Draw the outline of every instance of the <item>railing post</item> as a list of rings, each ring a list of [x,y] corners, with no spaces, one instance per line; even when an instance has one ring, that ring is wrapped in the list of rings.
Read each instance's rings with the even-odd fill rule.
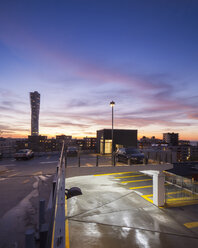
[[[41,229],[41,225],[45,223],[45,200],[43,199],[42,198],[39,202],[39,232]]]
[[[46,247],[47,238],[48,232],[48,226],[45,222],[45,224],[42,224],[40,230],[40,248],[42,248]]]
[[[157,153],[159,154],[158,158],[158,162],[160,165],[161,161],[161,152]]]
[[[96,167],[98,167],[98,163],[99,157],[97,154],[96,159]]]
[[[65,151],[65,167],[67,167],[67,151]]]
[[[35,239],[34,237],[35,233],[34,229],[28,229],[25,234],[25,248],[35,248]]]
[[[80,167],[80,155],[78,155],[78,167]]]
[[[54,178],[53,183],[53,198],[51,199],[54,199],[55,192],[56,184],[56,180]]]
[[[128,165],[131,165],[131,159],[128,159],[127,163],[128,161]]]

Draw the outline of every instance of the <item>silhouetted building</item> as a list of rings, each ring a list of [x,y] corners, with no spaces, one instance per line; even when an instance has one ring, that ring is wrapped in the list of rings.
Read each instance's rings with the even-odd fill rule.
[[[114,152],[117,148],[126,147],[137,147],[137,130],[118,129],[114,129],[113,134],[113,148]],[[97,131],[97,152],[100,153],[104,154],[111,153],[112,151],[112,130],[110,129],[105,129]]]
[[[45,145],[46,147],[45,143],[47,142],[47,136],[43,136],[39,135],[40,136],[28,136],[28,148],[33,150],[35,152],[44,152],[45,150]]]
[[[178,146],[179,135],[180,134],[176,133],[172,132],[174,133],[163,133],[163,141],[172,146]]]
[[[31,136],[38,136],[39,134],[39,118],[40,102],[40,94],[36,91],[32,92],[30,92],[30,96],[31,110]]]

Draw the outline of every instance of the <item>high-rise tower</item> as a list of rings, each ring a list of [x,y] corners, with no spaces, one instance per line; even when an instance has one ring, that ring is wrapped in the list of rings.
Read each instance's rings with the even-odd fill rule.
[[[30,96],[31,110],[31,136],[38,136],[39,134],[39,118],[40,102],[40,94],[36,91],[32,92],[30,92]]]

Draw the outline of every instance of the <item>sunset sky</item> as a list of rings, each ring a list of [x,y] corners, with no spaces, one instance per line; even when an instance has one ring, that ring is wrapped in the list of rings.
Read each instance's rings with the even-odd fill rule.
[[[75,137],[90,136],[95,136],[97,130],[105,128],[111,128],[111,112],[110,101],[115,101],[115,128],[126,129],[138,129],[138,136],[155,136],[162,139],[162,132],[178,132],[181,139],[198,140],[198,1],[184,0],[104,0],[42,0],[38,1],[2,0],[0,4],[0,129],[3,137],[27,137],[30,133],[31,114],[29,92],[38,91],[41,95],[40,118],[40,134],[51,136],[59,134],[71,135]]]

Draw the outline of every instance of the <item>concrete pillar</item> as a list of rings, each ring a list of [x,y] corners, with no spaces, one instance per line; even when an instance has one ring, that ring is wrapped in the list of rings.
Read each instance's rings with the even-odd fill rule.
[[[159,206],[164,206],[165,200],[165,177],[163,173],[163,172],[156,173],[158,172],[156,172],[153,176],[153,204],[156,204],[154,205],[161,207]]]

